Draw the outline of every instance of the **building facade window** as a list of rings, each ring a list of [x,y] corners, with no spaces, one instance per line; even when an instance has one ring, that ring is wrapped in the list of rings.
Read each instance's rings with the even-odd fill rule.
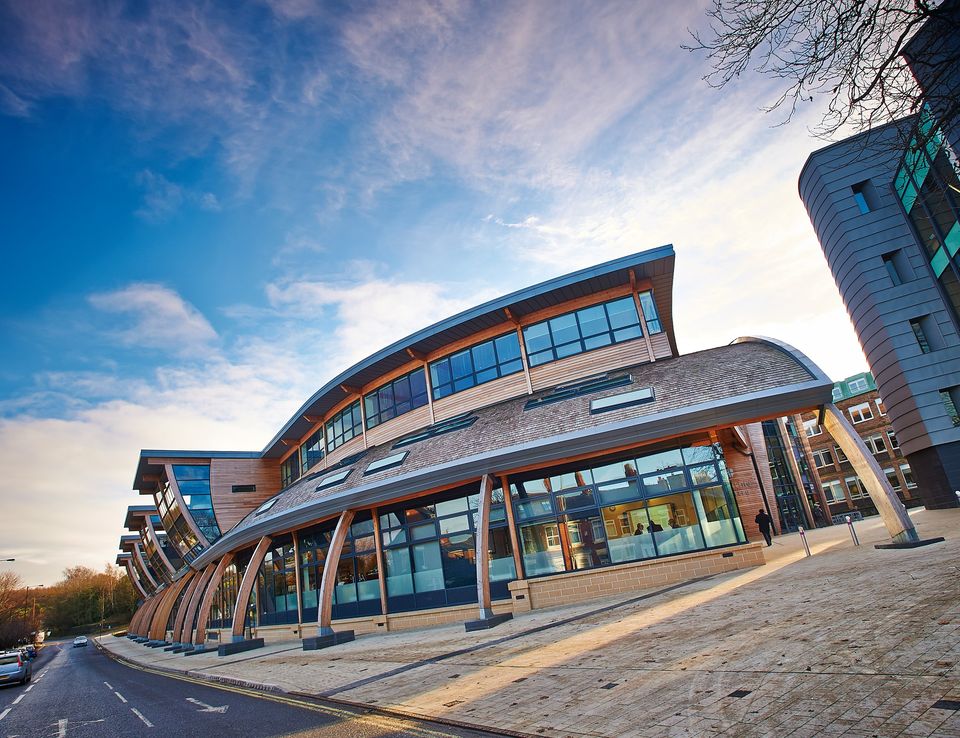
[[[833,503],[844,502],[846,499],[842,485],[837,479],[823,484],[823,489],[829,503]]]
[[[928,315],[908,321],[912,331],[922,353],[929,353],[933,350],[930,337]]]
[[[851,498],[856,499],[869,496],[861,480],[858,476],[845,477],[845,482]]]
[[[529,577],[586,569],[744,542],[745,538],[721,453],[714,446],[696,446],[659,452],[596,465],[523,475],[511,480],[510,491],[521,544],[525,575]]]
[[[379,579],[380,573],[377,562],[373,523],[370,511],[357,513],[345,539],[337,567],[332,604],[332,617],[337,618],[359,617],[382,614]],[[318,615],[318,594],[324,568],[336,524],[335,520],[297,532],[300,555],[302,599],[304,622],[316,622]]]
[[[881,417],[885,417],[887,414],[884,403],[881,399],[876,399],[875,404],[877,408],[878,413]]]
[[[917,484],[913,475],[911,467],[907,464],[900,464],[900,470],[907,488],[912,489],[917,487]]]
[[[861,403],[847,409],[853,423],[856,424],[870,420],[874,417],[871,410],[870,403]]]
[[[324,442],[323,429],[321,427],[308,437],[299,448],[300,466],[300,474],[306,474],[309,469],[322,461],[324,454]]]
[[[863,439],[865,444],[872,454],[877,455],[886,453],[886,446],[882,435],[876,434]]]
[[[643,337],[636,305],[632,296],[587,307],[527,326],[523,330],[524,339],[529,365],[533,367],[590,350]]]
[[[900,491],[902,487],[901,484],[900,479],[896,472],[893,468],[885,468],[883,471],[885,476],[891,487],[895,491]]]
[[[878,198],[871,180],[866,180],[852,185],[851,190],[855,201],[861,214],[866,214],[879,207]]]
[[[296,584],[296,563],[292,536],[288,534],[274,539],[262,562],[257,580],[256,599],[259,626],[294,623],[298,622],[298,614]]]
[[[811,419],[803,421],[804,430],[807,437],[813,437],[822,434],[822,429],[815,419]]]
[[[393,418],[428,404],[427,388],[424,369],[421,367],[380,387],[364,396],[364,407],[367,429],[372,428]]]
[[[884,266],[893,286],[898,286],[902,284],[904,280],[900,272],[894,259],[894,253],[883,254],[882,259]]]
[[[900,446],[897,438],[893,430],[887,430],[886,434],[890,443],[891,449],[895,450],[899,450]]]
[[[433,362],[429,364],[432,396],[436,400],[481,384],[522,371],[523,368],[519,340],[515,331],[470,347]]]
[[[662,328],[654,300],[651,292],[646,291],[638,294],[638,298],[642,309],[648,330],[651,335],[662,332]]]
[[[815,466],[818,469],[834,466],[834,460],[831,452],[827,449],[821,449],[812,452]]]
[[[848,462],[848,458],[843,451],[839,446],[835,445],[834,448],[834,452],[836,457],[839,462]]]
[[[954,427],[960,426],[960,386],[944,389],[939,391],[940,398],[949,419]]]
[[[834,403],[843,399],[843,390],[839,387],[835,386],[832,391],[832,399]]]
[[[406,611],[477,602],[476,565],[476,536],[478,521],[479,496],[474,487],[439,494],[384,508],[378,509],[385,563],[388,604],[390,611]],[[491,599],[509,598],[507,583],[517,577],[507,523],[502,489],[498,485],[492,492],[488,553]]]
[[[363,429],[359,399],[331,417],[325,425],[327,454],[331,452],[348,441],[362,434]]]
[[[865,378],[859,377],[848,382],[848,388],[852,394],[856,394],[867,391],[869,388],[869,384]]]
[[[220,537],[221,532],[214,513],[210,485],[210,468],[208,464],[202,465],[173,465],[172,469],[182,498],[186,505],[194,522],[207,540],[211,544]]]
[[[296,450],[286,459],[280,465],[281,488],[285,488],[300,478],[301,474],[301,469],[300,458]]]

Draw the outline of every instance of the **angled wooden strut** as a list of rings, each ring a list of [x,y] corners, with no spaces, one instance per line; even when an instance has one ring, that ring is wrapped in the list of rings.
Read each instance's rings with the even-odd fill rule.
[[[193,579],[194,571],[189,571],[179,580],[172,585],[168,590],[168,595],[160,605],[153,617],[153,622],[151,628],[151,640],[165,640],[166,629],[172,609],[176,606],[177,600],[180,594]]]
[[[318,598],[318,636],[333,635],[332,622],[332,602],[334,589],[336,585],[336,575],[343,546],[355,514],[354,510],[344,510],[338,520],[325,561]]]
[[[216,564],[211,563],[200,574],[197,579],[197,584],[190,598],[180,633],[174,637],[179,643],[184,644],[192,643],[192,637],[193,629],[198,607],[203,595],[216,568]]]
[[[485,473],[480,484],[479,514],[475,539],[475,556],[479,615],[481,619],[491,618],[493,614],[491,603],[489,567],[489,528],[493,482],[493,476]]]
[[[171,638],[174,643],[181,644],[180,636],[192,596],[199,584],[201,579],[198,571],[192,578],[183,595],[177,608],[175,615]]]
[[[214,597],[222,580],[225,569],[234,561],[234,553],[228,553],[218,561],[215,570],[206,587],[201,600],[197,616],[194,644],[200,646],[205,645],[206,635],[206,630]]]
[[[246,568],[238,590],[232,625],[232,641],[238,641],[243,640],[243,632],[247,614],[249,600],[261,566],[266,554],[270,548],[272,540],[269,536],[263,536],[258,543]]]

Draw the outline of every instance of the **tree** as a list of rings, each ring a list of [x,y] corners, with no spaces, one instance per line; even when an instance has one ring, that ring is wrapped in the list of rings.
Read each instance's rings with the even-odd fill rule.
[[[789,121],[801,105],[826,102],[826,109],[814,133],[825,138],[862,131],[918,111],[928,103],[945,129],[955,126],[960,114],[956,92],[960,61],[960,0],[713,0],[707,12],[710,32],[690,31],[693,41],[685,49],[705,52],[713,70],[703,78],[712,86],[722,88],[751,69],[780,82],[779,95],[765,110],[784,112],[783,124]],[[908,64],[916,34],[921,31],[925,70],[913,69],[925,86],[919,86]]]

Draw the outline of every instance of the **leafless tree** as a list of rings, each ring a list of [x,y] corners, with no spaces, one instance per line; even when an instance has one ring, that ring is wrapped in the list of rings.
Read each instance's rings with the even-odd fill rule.
[[[692,42],[684,47],[690,51],[705,52],[713,70],[703,78],[713,87],[722,88],[751,69],[780,82],[779,95],[765,110],[782,113],[780,124],[788,122],[802,105],[824,103],[827,107],[813,133],[826,139],[861,131],[918,111],[925,102],[931,106],[944,128],[955,124],[959,116],[956,88],[960,56],[956,39],[960,31],[960,2],[956,0],[721,0],[714,0],[706,13],[710,30],[691,31]],[[921,89],[907,65],[911,39],[922,29],[924,48],[934,53],[925,54],[926,90]]]

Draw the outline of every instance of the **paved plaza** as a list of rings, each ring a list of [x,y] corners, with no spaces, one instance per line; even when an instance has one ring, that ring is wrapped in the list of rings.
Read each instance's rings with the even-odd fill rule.
[[[680,585],[526,614],[487,632],[465,633],[462,625],[366,636],[328,650],[303,652],[297,640],[222,659],[212,654],[185,657],[147,648],[122,638],[104,637],[103,645],[120,657],[200,676],[265,684],[284,691],[325,697],[527,735],[628,737],[633,736],[959,736],[960,698],[960,509],[911,512],[922,537],[945,536],[947,542],[910,550],[876,550],[872,544],[889,541],[878,517],[856,524],[862,545],[855,548],[844,525],[807,533],[813,557],[806,558],[798,534],[780,537],[766,550],[768,565]]]

